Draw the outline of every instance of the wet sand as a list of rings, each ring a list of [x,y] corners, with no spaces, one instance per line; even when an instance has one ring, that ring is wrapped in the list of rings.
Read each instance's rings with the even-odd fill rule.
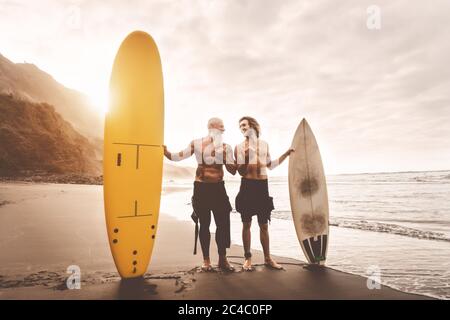
[[[327,268],[317,270],[306,268],[304,262],[281,257],[275,257],[284,267],[284,271],[271,270],[262,265],[263,259],[262,253],[254,251],[254,261],[257,269],[253,272],[240,272],[243,251],[241,247],[233,245],[227,255],[236,268],[235,273],[224,273],[216,268],[214,272],[201,272],[198,267],[201,262],[201,255],[193,256],[193,224],[177,220],[161,212],[156,244],[151,264],[144,278],[130,281],[122,281],[117,273],[109,250],[103,213],[102,186],[88,185],[12,183],[0,183],[0,299],[147,299],[151,300],[166,299],[316,299],[429,299],[422,296],[404,293],[384,286],[379,289],[370,290],[367,286],[367,279]],[[69,275],[66,271],[71,264],[81,268],[81,290],[67,290],[66,280]],[[217,262],[216,248],[213,240],[211,250],[213,262]],[[164,192],[176,192],[172,187]]]

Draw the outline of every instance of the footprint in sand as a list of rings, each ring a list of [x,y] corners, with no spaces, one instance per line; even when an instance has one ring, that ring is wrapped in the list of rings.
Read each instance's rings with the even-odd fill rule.
[[[4,206],[15,203],[11,201],[0,201],[0,207]]]

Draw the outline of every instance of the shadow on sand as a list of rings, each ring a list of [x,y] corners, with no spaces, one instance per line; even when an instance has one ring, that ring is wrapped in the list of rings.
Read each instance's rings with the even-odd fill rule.
[[[122,279],[119,286],[118,293],[118,299],[129,300],[137,300],[148,299],[152,296],[157,296],[157,290],[156,292],[157,285],[148,282],[142,277],[138,278],[128,279]]]

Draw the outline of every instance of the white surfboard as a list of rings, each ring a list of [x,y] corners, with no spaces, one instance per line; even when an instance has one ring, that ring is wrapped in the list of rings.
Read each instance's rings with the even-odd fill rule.
[[[289,164],[289,189],[292,214],[297,236],[303,251],[309,263],[321,265],[325,264],[329,239],[329,207],[326,181],[321,157],[317,143],[313,133],[307,121],[303,119],[297,129],[292,142],[292,148],[296,150],[290,155]]]

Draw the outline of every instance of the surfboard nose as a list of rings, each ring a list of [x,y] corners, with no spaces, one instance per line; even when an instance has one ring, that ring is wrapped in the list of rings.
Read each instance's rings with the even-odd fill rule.
[[[155,42],[152,36],[146,32],[144,31],[138,30],[136,30],[127,35],[124,41],[136,39],[137,41],[141,41],[144,39],[150,40],[153,42]]]

